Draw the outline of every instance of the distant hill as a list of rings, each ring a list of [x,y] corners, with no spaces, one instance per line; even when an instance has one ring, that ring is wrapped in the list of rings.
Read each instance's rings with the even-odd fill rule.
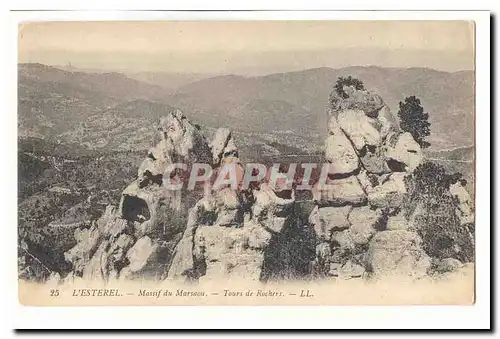
[[[413,94],[420,98],[425,109],[429,113],[432,132],[430,139],[433,149],[437,149],[468,145],[473,144],[473,114],[474,110],[473,71],[465,71],[450,73],[424,68],[412,68],[408,69],[369,67],[349,67],[340,69],[321,68],[255,77],[229,76],[222,76],[201,80],[182,87],[168,101],[173,105],[184,110],[203,122],[212,125],[222,125],[235,129],[266,132],[290,130],[300,134],[319,135],[324,133],[326,123],[325,108],[329,92],[338,77],[351,75],[362,80],[367,88],[380,94],[392,110],[398,111],[398,102]]]
[[[72,72],[38,64],[20,64],[19,69],[19,134],[24,137],[31,136],[68,142],[78,142],[90,148],[140,149],[150,147],[151,127],[154,120],[174,107],[182,109],[190,119],[210,128],[227,127],[252,137],[239,142],[245,144],[260,143],[261,136],[274,135],[274,141],[282,144],[305,145],[318,151],[323,143],[326,121],[325,109],[329,93],[338,76],[352,75],[362,80],[367,88],[379,93],[393,111],[398,111],[398,102],[413,94],[420,98],[425,109],[429,113],[431,124],[430,151],[473,145],[473,119],[474,100],[472,71],[450,73],[424,68],[405,69],[373,67],[351,67],[339,69],[322,68],[252,77],[234,75],[220,76],[198,80],[199,74],[180,76],[176,85],[187,82],[172,93],[160,84],[168,78],[168,74],[141,73],[135,75],[140,81],[118,73],[94,73]]]
[[[140,99],[146,99],[152,101],[161,100],[164,96],[165,91],[160,87],[140,82],[118,73],[93,73],[71,72],[40,64],[20,64],[18,70],[18,115],[19,135],[48,138],[55,138],[58,134],[66,132],[77,124],[84,121],[90,116],[100,113],[124,102]]]
[[[170,92],[174,91],[180,87],[190,83],[215,76],[214,74],[194,73],[177,73],[173,72],[151,71],[135,72],[115,70],[110,70],[94,68],[82,68],[69,65],[58,65],[52,67],[71,72],[96,73],[120,73],[125,75],[130,78],[149,84],[158,86]]]
[[[174,91],[181,87],[193,82],[212,77],[214,76],[209,74],[191,73],[187,73],[155,72],[125,72],[124,74],[133,79],[146,83],[158,86],[170,92]]]
[[[131,150],[146,149],[150,148],[153,143],[153,139],[156,132],[155,125],[160,117],[166,115],[175,108],[161,103],[139,99],[118,104],[97,114],[93,114],[83,121],[76,124],[58,137],[67,142],[75,142],[85,147],[92,149],[98,149],[102,148],[120,150]]]
[[[445,159],[449,161],[464,162],[474,162],[474,146],[468,146],[466,147],[461,147],[453,149],[436,151],[432,152],[427,152],[426,157],[433,159]]]

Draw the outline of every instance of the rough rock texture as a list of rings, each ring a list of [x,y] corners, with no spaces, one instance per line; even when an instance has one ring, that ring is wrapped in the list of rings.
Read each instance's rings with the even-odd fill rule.
[[[421,163],[422,158],[422,154],[421,149],[419,144],[415,141],[410,133],[406,132],[399,135],[396,142],[392,145],[389,145],[386,152],[386,156],[387,160],[391,163],[399,163],[404,165],[406,171],[411,172]]]
[[[407,192],[406,187],[404,181],[404,173],[392,173],[386,181],[374,187],[372,191],[368,194],[368,201],[371,206],[375,208],[397,209],[402,203]]]
[[[430,259],[421,248],[421,239],[415,232],[395,230],[397,231],[383,231],[376,234],[370,242],[368,250],[366,254],[366,264],[368,269],[376,276],[394,275],[405,275],[418,278],[426,275],[431,263]]]
[[[293,215],[293,209],[294,199],[293,195],[280,197],[268,184],[263,183],[257,187],[243,191],[227,187],[206,193],[189,212],[188,224],[181,241],[175,251],[173,261],[168,274],[168,279],[180,280],[229,279],[233,278],[237,279],[260,280],[263,276],[265,253],[271,242],[272,237],[282,232]],[[239,163],[235,144],[230,137],[231,133],[224,129],[220,129],[216,133],[212,146],[214,163],[224,165],[229,161]]]
[[[351,144],[345,135],[330,135],[325,142],[325,160],[332,164],[330,173],[335,174],[340,174],[342,175],[349,174],[355,171],[359,168],[359,160]]]
[[[344,110],[339,113],[337,120],[341,128],[357,150],[361,151],[365,146],[370,147],[370,146],[375,147],[379,146],[382,140],[379,130],[377,128],[377,120],[368,116],[361,110]]]
[[[226,128],[219,128],[216,132],[210,145],[212,152],[213,163],[218,166],[223,158],[232,157],[238,157],[238,151],[230,130]]]
[[[313,227],[317,237],[322,240],[329,240],[331,236],[332,231],[336,231],[346,229],[350,227],[350,224],[348,220],[348,216],[352,208],[351,206],[339,207],[324,207],[320,208],[316,206],[311,214],[309,218],[309,222]]]
[[[421,241],[416,233],[410,232],[411,224],[401,212],[401,207],[408,194],[404,179],[420,164],[422,156],[421,149],[410,134],[401,132],[397,116],[391,112],[378,95],[363,90],[358,91],[351,87],[344,89],[347,97],[341,97],[334,93],[330,96],[328,136],[325,142],[325,160],[329,165],[330,173],[326,181],[327,187],[317,183],[313,189],[313,199],[317,205],[310,215],[309,223],[316,236],[316,258],[313,263],[313,271],[316,275],[347,278],[358,278],[364,276],[398,275],[419,277],[426,272],[430,262],[421,248]]]
[[[399,121],[397,115],[390,110],[388,106],[383,106],[379,111],[378,118],[378,122],[381,124],[380,133],[384,139],[390,134],[394,133],[398,134],[400,132]]]
[[[458,201],[458,205],[456,213],[459,218],[462,225],[470,224],[474,223],[474,215],[473,211],[474,205],[472,200],[470,196],[465,188],[460,181],[458,181],[450,186],[450,192]]]
[[[463,263],[457,259],[453,258],[446,258],[438,261],[437,261],[435,270],[439,273],[442,273],[451,272],[463,267],[465,267]]]
[[[73,276],[85,279],[121,279],[150,278],[157,279],[165,276],[170,265],[172,251],[177,244],[186,226],[186,205],[189,194],[182,190],[169,190],[164,187],[168,179],[177,182],[180,174],[171,173],[169,178],[163,177],[171,164],[181,162],[187,164],[198,162],[211,163],[211,152],[209,146],[197,127],[190,123],[180,111],[176,110],[160,120],[158,127],[160,141],[150,149],[146,158],[139,167],[137,179],[124,190],[118,209],[108,206],[103,216],[88,229],[77,229],[74,234],[78,244],[64,255],[66,260],[73,264]]]
[[[364,204],[367,199],[366,194],[362,188],[356,176],[351,176],[343,179],[327,179],[326,184],[324,187],[317,185],[313,188],[313,199],[321,206],[336,206],[355,205]]]
[[[357,90],[352,86],[344,86],[344,91],[347,95],[347,97],[340,97],[335,91],[331,93],[330,97],[329,114],[335,116],[340,112],[347,110],[357,109],[363,111],[368,117],[377,117],[381,108],[385,105],[382,99],[378,94],[363,90]]]
[[[403,214],[399,213],[399,214],[393,216],[389,216],[387,220],[386,230],[408,230],[412,228],[411,223],[405,218]]]
[[[421,149],[410,134],[401,132],[398,120],[377,94],[345,87],[346,98],[333,93],[330,98],[328,133],[325,143],[325,161],[329,170],[324,183],[314,182],[311,198],[304,199],[300,191],[260,182],[242,190],[243,167],[232,132],[224,127],[216,131],[209,145],[197,127],[190,123],[180,111],[174,111],[159,122],[160,140],[149,152],[139,169],[137,178],[123,192],[118,207],[108,206],[104,214],[88,228],[80,228],[75,231],[76,246],[65,253],[65,259],[73,265],[73,273],[64,279],[164,279],[193,282],[213,279],[236,280],[261,280],[309,278],[357,279],[369,277],[398,276],[420,278],[431,272],[452,272],[461,268],[462,263],[450,258],[432,261],[422,248],[422,240],[414,229],[414,215],[407,216],[402,210],[407,197],[407,180],[423,159]],[[216,187],[201,184],[198,190],[189,193],[184,190],[167,190],[167,186],[183,181],[182,173],[172,170],[175,163],[191,164],[196,162],[210,164],[215,175],[233,165],[236,170],[238,189],[227,184]],[[450,187],[450,193],[458,203],[456,212],[464,229],[468,229],[474,220],[471,199],[460,182]]]

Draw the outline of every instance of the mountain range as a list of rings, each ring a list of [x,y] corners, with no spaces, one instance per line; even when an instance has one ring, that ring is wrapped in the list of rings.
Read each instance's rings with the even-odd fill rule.
[[[332,87],[338,77],[350,75],[363,81],[366,88],[379,93],[391,109],[397,112],[398,102],[413,94],[420,98],[431,123],[431,135],[429,139],[432,151],[473,145],[474,119],[474,75],[472,71],[444,72],[426,68],[413,68],[349,67],[340,69],[322,68],[252,77],[233,75],[214,76],[201,74],[181,75],[173,73],[136,73],[128,74],[99,72],[95,73],[61,69],[40,64],[19,64],[18,101],[19,135],[40,138],[62,143],[78,143],[90,149],[127,150],[147,149],[152,143],[153,131],[150,127],[158,117],[174,108],[181,108],[191,120],[198,122],[209,131],[216,127],[230,127],[237,135],[236,140],[245,148],[251,149],[255,145],[264,145],[263,152],[280,152],[271,144],[293,145],[307,153],[320,151],[327,121],[325,107]]]

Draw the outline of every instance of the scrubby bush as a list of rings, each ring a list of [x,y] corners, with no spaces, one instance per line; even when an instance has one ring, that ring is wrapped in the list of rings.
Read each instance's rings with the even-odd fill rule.
[[[457,202],[449,191],[450,185],[462,179],[460,173],[448,175],[442,166],[431,162],[425,162],[418,166],[411,176],[406,178],[406,185],[409,193],[404,208],[405,217],[413,222],[413,226],[422,238],[424,250],[432,257],[439,258],[455,258],[467,262],[472,261],[474,256],[474,246],[472,238],[467,227],[461,225],[459,218],[456,213]]]
[[[352,86],[357,90],[365,90],[364,85],[362,81],[351,76],[347,76],[349,77],[339,77],[336,82],[335,87],[335,92],[341,97],[345,99],[348,98],[348,94],[344,91],[344,86]]]

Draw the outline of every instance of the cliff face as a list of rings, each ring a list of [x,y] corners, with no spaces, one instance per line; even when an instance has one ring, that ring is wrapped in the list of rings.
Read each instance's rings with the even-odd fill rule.
[[[417,209],[408,215],[403,207],[408,197],[407,183],[422,161],[422,150],[411,134],[400,130],[398,119],[385,104],[379,95],[346,87],[347,97],[330,96],[328,135],[325,141],[325,162],[329,168],[325,186],[318,182],[312,189],[312,199],[296,199],[299,193],[296,188],[288,189],[263,181],[242,189],[235,189],[228,184],[214,189],[206,187],[197,191],[172,191],[165,188],[166,180],[179,179],[175,175],[165,179],[164,174],[175,163],[203,163],[211,165],[216,174],[227,165],[234,166],[239,184],[246,166],[239,160],[237,143],[228,129],[219,129],[209,144],[198,129],[178,110],[161,119],[158,129],[160,140],[149,152],[139,169],[137,177],[123,192],[119,207],[108,206],[103,216],[88,228],[75,230],[76,246],[64,254],[74,271],[65,279],[146,279],[184,281],[201,281],[214,278],[267,281],[273,279],[320,278],[355,278],[397,275],[413,279],[425,276],[434,266],[425,250],[414,218],[425,211]],[[450,187],[450,193],[459,203],[455,209],[460,221],[459,228],[467,231],[473,217],[470,198],[461,184],[457,183]],[[446,258],[438,267],[459,267],[462,263]]]

